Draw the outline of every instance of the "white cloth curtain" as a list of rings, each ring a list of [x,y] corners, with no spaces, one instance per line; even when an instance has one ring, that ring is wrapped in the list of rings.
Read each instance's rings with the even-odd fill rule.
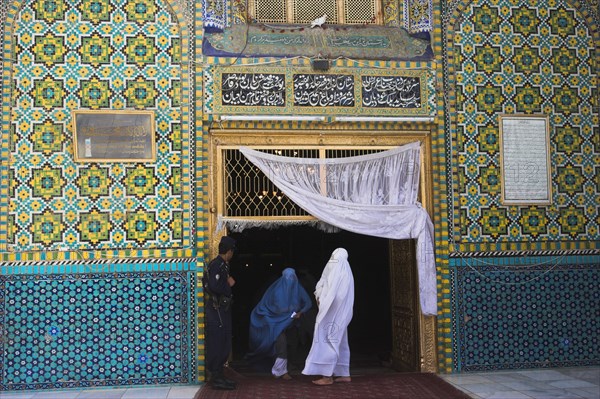
[[[421,311],[427,315],[437,315],[436,274],[433,235],[433,225],[427,213],[417,201],[419,179],[420,145],[416,142],[404,146],[374,154],[351,157],[320,159],[285,157],[269,154],[243,147],[239,150],[254,164],[286,195],[295,203],[316,218],[326,223],[351,232],[392,239],[417,238],[417,260]]]

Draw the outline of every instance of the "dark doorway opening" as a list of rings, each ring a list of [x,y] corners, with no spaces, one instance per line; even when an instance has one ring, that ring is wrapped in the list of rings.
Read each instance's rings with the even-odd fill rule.
[[[248,350],[248,334],[250,313],[270,284],[280,277],[284,268],[293,267],[310,296],[331,254],[337,247],[343,247],[348,251],[355,282],[355,297],[353,318],[348,330],[351,353],[351,367],[381,367],[388,363],[392,346],[389,255],[389,240],[342,231],[335,233],[326,233],[309,226],[290,226],[273,229],[254,228],[231,234],[237,241],[237,250],[231,262],[231,272],[236,281],[234,288],[233,321],[233,361],[241,360]],[[302,367],[311,342],[294,360],[297,367]]]

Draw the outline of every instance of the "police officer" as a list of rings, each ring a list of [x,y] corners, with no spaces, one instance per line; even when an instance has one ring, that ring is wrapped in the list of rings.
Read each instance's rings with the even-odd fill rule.
[[[231,390],[236,389],[235,382],[226,378],[223,373],[224,366],[229,356],[231,350],[232,328],[231,303],[232,293],[231,287],[235,284],[235,280],[229,274],[229,262],[233,256],[235,248],[235,239],[224,235],[219,242],[219,255],[209,263],[203,278],[205,297],[205,314],[206,328],[205,332],[206,346],[206,367],[211,376],[210,381],[214,389]]]

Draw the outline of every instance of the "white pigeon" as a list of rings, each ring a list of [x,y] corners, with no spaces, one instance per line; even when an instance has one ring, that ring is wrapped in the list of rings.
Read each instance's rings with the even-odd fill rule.
[[[325,14],[321,17],[316,19],[311,22],[311,28],[313,28],[317,26],[320,27],[324,24],[327,18],[327,15]]]

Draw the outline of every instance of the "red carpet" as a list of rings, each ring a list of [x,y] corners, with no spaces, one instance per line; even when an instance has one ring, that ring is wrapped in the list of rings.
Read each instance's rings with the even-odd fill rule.
[[[264,375],[255,375],[235,378],[238,388],[232,391],[213,390],[209,385],[205,385],[196,395],[195,399],[319,399],[418,399],[466,399],[470,397],[434,374],[428,373],[385,373],[383,374],[367,374],[352,376],[352,383],[337,383],[327,386],[316,386],[310,382],[317,377],[298,375],[294,375],[292,380],[282,380]]]

